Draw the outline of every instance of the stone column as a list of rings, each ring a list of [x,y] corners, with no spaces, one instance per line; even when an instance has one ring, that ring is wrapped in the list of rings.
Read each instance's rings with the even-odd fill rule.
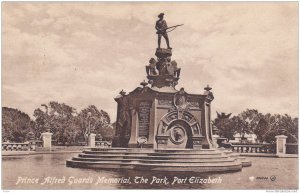
[[[132,125],[131,123],[131,134],[130,139],[128,145],[129,148],[133,148],[137,147],[137,131],[139,126],[138,123],[138,115],[137,117],[138,112],[136,112],[133,108],[131,111],[132,120],[131,121]]]
[[[52,143],[52,136],[53,134],[49,132],[45,132],[41,134],[41,135],[43,142],[43,147],[46,151],[47,150],[51,151]]]
[[[204,141],[202,143],[202,147],[205,149],[209,149],[213,147],[211,140],[211,133],[210,116],[210,104],[208,102],[204,102],[204,118],[203,116],[205,123],[204,121],[204,126],[205,130],[204,130],[203,134],[205,137]]]
[[[276,146],[276,154],[280,156],[281,155],[287,154],[286,153],[286,142],[287,136],[283,135],[279,135],[275,137],[277,139]]]
[[[96,134],[92,133],[90,133],[88,137],[88,147],[95,147],[95,140]]]
[[[154,147],[155,139],[155,118],[156,120],[155,112],[156,110],[155,101],[152,101],[152,105],[150,109],[149,126],[149,135],[147,144],[144,145],[149,148],[153,148]]]

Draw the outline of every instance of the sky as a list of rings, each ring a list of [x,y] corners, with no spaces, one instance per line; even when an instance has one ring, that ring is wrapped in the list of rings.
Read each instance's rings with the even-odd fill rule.
[[[114,99],[122,89],[129,92],[140,86],[140,82],[146,79],[145,66],[154,55],[157,44],[157,37],[154,27],[158,14],[164,11],[166,20],[169,26],[180,24],[184,25],[169,33],[170,44],[173,49],[172,60],[176,60],[181,70],[181,75],[177,89],[184,87],[187,93],[196,94],[203,94],[205,85],[209,84],[215,97],[212,103],[212,117],[216,117],[216,111],[237,114],[247,109],[256,109],[261,113],[288,114],[294,117],[298,116],[298,2],[149,2],[46,2],[2,2],[2,106],[17,108],[33,117],[34,108],[43,108],[39,105],[54,101],[65,103],[76,108],[78,112],[89,105],[93,105],[108,112],[112,120],[116,119],[117,104]],[[162,38],[162,46],[165,47],[165,42]]]

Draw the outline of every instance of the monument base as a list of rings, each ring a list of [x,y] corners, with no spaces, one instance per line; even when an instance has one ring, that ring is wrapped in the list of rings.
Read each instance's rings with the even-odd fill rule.
[[[179,172],[183,172],[190,171],[203,173],[204,172],[221,172],[240,171],[244,167],[252,165],[250,161],[235,154],[228,150],[223,151],[216,149],[158,149],[136,148],[87,148],[78,156],[66,161],[67,167],[79,168],[108,169],[121,169],[147,170]]]
[[[140,145],[135,143],[136,144],[128,144],[128,148],[152,148],[153,150],[154,146],[153,144],[144,144]]]

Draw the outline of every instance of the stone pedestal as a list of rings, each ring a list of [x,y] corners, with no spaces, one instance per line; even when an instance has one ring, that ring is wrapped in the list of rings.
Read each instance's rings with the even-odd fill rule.
[[[217,144],[217,140],[219,137],[219,135],[212,135],[213,148],[214,147],[216,148],[221,147]]]
[[[42,139],[43,143],[43,149],[46,150],[47,150],[51,151],[52,143],[52,136],[53,134],[49,132],[45,132],[41,134]]]
[[[157,48],[156,51],[155,55],[159,58],[165,58],[173,56],[172,55],[172,50],[170,49],[161,48]]]
[[[158,48],[155,53],[157,59],[151,58],[148,65],[146,67],[146,71],[149,85],[145,80],[141,84],[142,87],[138,87],[127,94],[122,90],[115,100],[118,104],[118,108],[114,143],[115,147],[132,148],[140,147],[138,140],[140,137],[147,139],[147,143],[142,145],[143,148],[166,149],[206,149],[213,148],[212,137],[211,114],[211,102],[214,98],[210,86],[206,86],[204,94],[192,94],[188,93],[181,87],[179,91],[175,88],[180,77],[181,68],[178,67],[176,61],[171,59],[172,53],[171,49]]]
[[[287,136],[283,135],[279,135],[275,137],[277,139],[276,146],[276,154],[280,156],[281,155],[287,154],[286,153],[286,142]]]
[[[95,147],[95,140],[96,134],[92,133],[91,133],[88,138],[88,146],[91,147]]]

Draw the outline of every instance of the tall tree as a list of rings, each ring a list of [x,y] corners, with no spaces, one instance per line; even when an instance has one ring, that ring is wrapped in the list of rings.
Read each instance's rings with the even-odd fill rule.
[[[231,113],[227,114],[223,112],[222,113],[218,113],[217,111],[217,118],[213,121],[213,125],[218,129],[217,133],[220,137],[224,137],[228,139],[226,140],[233,139],[234,132],[235,132],[233,127],[233,123],[231,119],[230,120]]]
[[[244,138],[245,134],[254,134],[258,135],[261,134],[263,127],[262,129],[263,123],[263,115],[260,113],[255,109],[247,109],[238,115],[238,116],[240,119],[238,121],[238,130],[240,133],[242,138]]]
[[[74,137],[74,132],[77,133],[73,130],[77,130],[76,124],[74,124],[75,120],[74,116],[76,116],[76,109],[63,103],[59,103],[54,101],[52,101],[48,103],[50,104],[42,104],[42,105],[45,109],[45,111],[43,111],[39,108],[34,111],[34,115],[36,119],[38,129],[40,132],[48,129],[52,132],[54,133],[53,138],[55,140],[59,143],[61,143],[64,145],[69,141],[73,141],[69,139]]]
[[[113,129],[110,125],[110,118],[108,114],[108,113],[103,110],[98,110],[96,106],[92,105],[91,105],[86,108],[82,110],[81,111],[78,116],[81,122],[81,128],[82,126],[84,132],[82,133],[87,139],[88,134],[91,132],[102,135],[102,137],[110,139],[113,137]]]
[[[257,138],[257,139],[259,142],[263,142],[264,141],[264,137],[266,133],[268,130],[268,123],[264,117],[265,116],[263,116],[258,123],[256,129],[255,127],[254,133],[256,134]]]
[[[30,132],[34,132],[35,128],[35,124],[33,120],[30,119],[29,115],[17,109],[10,108],[6,107],[2,107],[2,141],[21,142],[23,142],[27,140],[28,133]]]

